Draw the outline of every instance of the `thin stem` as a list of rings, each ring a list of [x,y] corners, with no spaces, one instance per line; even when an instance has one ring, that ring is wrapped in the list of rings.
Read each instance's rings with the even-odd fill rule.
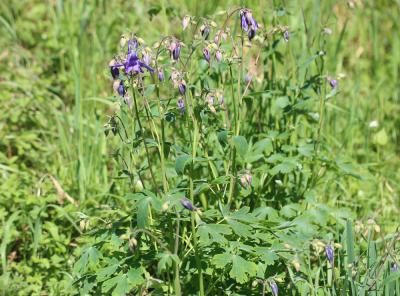
[[[132,94],[134,101],[134,108],[138,125],[139,126],[141,135],[145,149],[148,163],[149,169],[151,176],[157,195],[159,195],[159,193],[157,185],[151,165],[149,153],[148,149],[144,136],[144,130],[140,120],[138,108],[137,104],[137,100],[135,90],[133,86],[133,82],[131,81],[130,80]]]

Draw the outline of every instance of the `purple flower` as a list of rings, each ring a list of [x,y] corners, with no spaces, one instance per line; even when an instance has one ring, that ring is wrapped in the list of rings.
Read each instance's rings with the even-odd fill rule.
[[[125,89],[123,81],[120,81],[120,83],[117,89],[118,93],[121,97],[125,97],[124,96],[126,93],[126,89]]]
[[[143,62],[148,65],[150,65],[151,59],[150,53],[149,55],[146,51],[143,55]]]
[[[185,104],[183,99],[181,98],[179,98],[177,103],[179,110],[180,108],[181,115],[183,115],[185,111]]]
[[[222,54],[220,50],[218,49],[215,54],[215,57],[218,62],[220,62],[222,59]]]
[[[115,79],[119,77],[119,68],[116,66],[110,66],[110,71],[113,79]]]
[[[252,75],[249,73],[246,74],[244,79],[247,84],[251,82],[252,80]]]
[[[131,73],[135,74],[142,73],[144,72],[142,68],[145,68],[152,73],[154,72],[154,69],[138,58],[136,52],[132,51],[128,55],[126,60],[124,64],[126,74],[130,74]]]
[[[202,26],[201,30],[201,34],[205,40],[207,40],[209,36],[210,32],[210,27],[206,25],[204,26]]]
[[[179,42],[180,41],[173,41],[170,45],[169,49],[171,54],[171,56],[174,60],[178,60],[179,59],[181,46]]]
[[[252,29],[251,28],[248,32],[248,38],[250,42],[253,38],[254,38],[256,34],[256,30]]]
[[[181,81],[181,83],[179,83],[178,88],[181,95],[185,95],[186,91],[186,85],[184,81]]]
[[[325,248],[326,256],[328,260],[331,264],[333,264],[334,258],[334,251],[332,246],[331,245],[327,245]]]
[[[131,38],[128,42],[128,54],[129,54],[135,50],[135,48],[136,50],[138,46],[138,42],[136,38],[132,39]]]
[[[329,78],[328,80],[331,87],[333,89],[337,88],[338,82],[337,80],[333,78]]]
[[[252,15],[251,11],[248,9],[243,9],[240,11],[241,19],[241,25],[242,29],[246,32],[248,32],[248,37],[250,41],[255,37],[258,26],[257,22],[255,20]]]
[[[210,60],[211,58],[209,50],[206,48],[204,48],[203,51],[203,55],[207,62],[210,63]]]
[[[269,283],[273,294],[274,296],[278,296],[278,287],[275,281],[271,280]]]
[[[196,206],[195,208],[192,203],[186,198],[182,198],[180,201],[183,207],[190,211],[194,211],[196,210]]]
[[[396,263],[392,263],[391,269],[391,273],[392,271],[393,273],[398,271],[398,265]]]
[[[164,71],[160,68],[158,72],[158,78],[160,82],[163,82],[164,80]]]
[[[290,38],[290,34],[288,30],[285,30],[283,34],[283,38],[285,42],[288,42]]]

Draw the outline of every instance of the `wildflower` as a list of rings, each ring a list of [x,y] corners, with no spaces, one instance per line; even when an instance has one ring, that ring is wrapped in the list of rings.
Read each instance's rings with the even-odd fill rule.
[[[242,29],[246,32],[248,32],[248,37],[250,41],[255,37],[258,26],[257,22],[255,20],[252,15],[251,11],[248,9],[243,9],[240,11],[241,19],[241,25]]]
[[[144,52],[143,55],[143,62],[148,65],[149,65],[151,61],[151,57],[149,53],[148,52]]]
[[[246,171],[246,173],[241,176],[240,181],[243,187],[246,187],[251,186],[252,180],[252,175],[248,172],[250,171]]]
[[[207,62],[210,63],[210,60],[211,58],[209,50],[206,48],[204,48],[203,51],[203,55]]]
[[[183,80],[179,83],[178,88],[181,95],[185,95],[186,91],[186,85],[184,80]]]
[[[393,273],[398,271],[398,265],[396,263],[392,263],[391,269],[391,273],[392,271]]]
[[[128,55],[126,60],[124,64],[124,66],[126,74],[130,74],[131,73],[135,74],[142,73],[144,72],[142,68],[146,68],[149,71],[153,73],[154,69],[144,62],[140,60],[139,59],[136,53],[137,52],[131,51]]]
[[[278,287],[275,281],[271,280],[269,283],[273,294],[274,296],[278,296]]]
[[[192,203],[186,198],[182,198],[180,201],[183,207],[190,211],[196,211],[196,207],[194,207]]]
[[[124,97],[125,93],[126,95],[126,90],[124,86],[123,81],[120,81],[119,85],[117,89],[118,94],[122,97]]]
[[[338,81],[336,79],[328,77],[328,81],[330,86],[331,86],[332,89],[336,89],[338,84]]]
[[[181,98],[179,98],[177,104],[179,109],[180,109],[181,114],[182,116],[185,112],[185,104],[183,99]]]
[[[190,17],[189,16],[185,16],[182,21],[182,26],[184,31],[185,30],[189,24],[190,20]]]
[[[283,38],[285,42],[288,42],[290,38],[290,34],[288,30],[285,30],[283,34]]]
[[[331,264],[333,264],[334,258],[334,251],[332,246],[331,245],[327,245],[325,248],[326,256],[328,260]]]
[[[252,80],[252,75],[249,73],[248,72],[245,76],[245,81],[247,84],[251,82]]]
[[[327,27],[323,29],[323,33],[327,35],[331,35],[332,33],[332,29],[331,29]]]
[[[138,45],[138,42],[136,38],[128,40],[128,54],[132,52],[136,49],[137,49]]]
[[[163,69],[160,68],[158,72],[158,78],[160,82],[163,82],[164,80],[164,73]]]
[[[179,42],[180,41],[175,41],[171,42],[169,49],[171,56],[174,60],[178,60],[179,59],[181,46]]]
[[[222,59],[222,54],[220,50],[218,49],[215,53],[215,57],[218,62],[220,62]]]
[[[208,39],[210,32],[210,27],[207,25],[203,25],[200,29],[202,37],[206,40]]]

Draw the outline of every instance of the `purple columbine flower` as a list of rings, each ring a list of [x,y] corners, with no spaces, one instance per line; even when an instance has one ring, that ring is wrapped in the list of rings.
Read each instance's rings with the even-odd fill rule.
[[[290,38],[290,34],[288,30],[285,30],[283,34],[283,38],[285,42],[288,42]]]
[[[255,37],[258,26],[257,22],[255,20],[252,15],[251,11],[248,9],[243,9],[240,11],[241,19],[241,25],[242,29],[246,32],[248,32],[248,37],[250,41]]]
[[[126,93],[126,89],[125,89],[123,81],[120,81],[120,83],[117,89],[118,93],[121,97],[124,97]]]
[[[119,68],[116,66],[110,66],[110,70],[112,78],[115,79],[119,77]]]
[[[328,260],[331,264],[333,264],[334,258],[334,251],[332,246],[331,245],[327,245],[325,248],[326,256]]]
[[[398,271],[398,265],[396,263],[392,263],[391,269],[391,273],[392,271],[393,273]]]
[[[180,41],[174,41],[172,42],[171,42],[169,50],[170,50],[171,56],[174,60],[178,60],[179,59],[181,46],[179,42]]]
[[[333,78],[329,78],[328,80],[331,87],[333,89],[337,88],[338,84],[338,81],[337,80]]]
[[[209,50],[206,48],[204,48],[203,51],[203,55],[207,62],[210,63],[210,60],[211,58]]]
[[[188,210],[191,211],[196,211],[196,207],[194,207],[192,203],[186,198],[182,198],[180,201],[183,207]]]
[[[218,62],[220,62],[222,59],[222,54],[220,50],[218,49],[215,53],[215,57]]]
[[[182,116],[185,112],[185,104],[183,99],[181,98],[179,98],[177,104],[179,109],[180,109],[181,114]]]
[[[138,46],[138,42],[136,38],[128,40],[128,54],[136,50]]]
[[[154,72],[154,69],[144,62],[140,60],[137,56],[136,52],[132,51],[128,55],[126,60],[124,64],[126,74],[131,74],[129,73],[135,74],[142,73],[144,72],[142,68],[145,68],[152,73]]]
[[[165,77],[164,78],[164,73],[163,69],[160,68],[158,72],[158,78],[160,82],[163,82]]]
[[[204,39],[207,40],[209,37],[210,31],[210,27],[206,25],[204,26],[202,26],[201,30],[201,34]]]
[[[278,287],[275,281],[271,280],[269,283],[273,294],[274,296],[278,296]]]
[[[181,95],[185,95],[186,91],[186,85],[184,81],[183,80],[179,83],[178,88]]]

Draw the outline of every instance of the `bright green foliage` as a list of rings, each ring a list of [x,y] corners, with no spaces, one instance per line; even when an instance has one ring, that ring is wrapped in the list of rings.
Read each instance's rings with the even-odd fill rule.
[[[216,63],[214,47],[210,46],[212,57],[210,65],[203,58],[202,49],[213,42],[219,28],[239,3],[231,0],[202,2],[185,0],[161,1],[72,1],[0,0],[0,193],[0,295],[272,295],[270,284],[276,281],[280,295],[400,295],[400,272],[393,269],[400,259],[398,223],[400,182],[399,132],[400,90],[400,37],[399,33],[400,4],[396,1],[245,1],[241,4],[251,9],[260,26],[251,44],[247,40],[247,33],[241,31],[238,10],[227,24],[231,34],[221,46],[223,60]],[[179,63],[174,63],[165,49],[161,51],[158,66],[164,66],[166,81],[160,84],[156,75],[145,74],[144,89],[126,83],[131,100],[134,88],[143,130],[139,128],[134,109],[113,92],[108,63],[116,55],[127,51],[121,36],[129,37],[132,30],[145,41],[154,61],[154,43],[171,34],[184,42]],[[178,91],[171,82],[171,66],[184,72],[187,87],[186,112],[183,116],[177,106]],[[208,41],[201,37],[200,28],[203,23],[211,27]],[[334,260],[328,263],[325,251],[327,244],[333,246]],[[190,212],[180,202],[185,196],[197,208]],[[186,30],[182,31],[182,19],[186,14],[192,17]],[[338,88],[330,88],[330,78],[338,79]],[[283,40],[284,30],[290,31],[289,42]],[[247,85],[245,74],[252,74],[251,84]],[[210,104],[208,93],[216,95]],[[218,103],[222,94],[224,105]]]

